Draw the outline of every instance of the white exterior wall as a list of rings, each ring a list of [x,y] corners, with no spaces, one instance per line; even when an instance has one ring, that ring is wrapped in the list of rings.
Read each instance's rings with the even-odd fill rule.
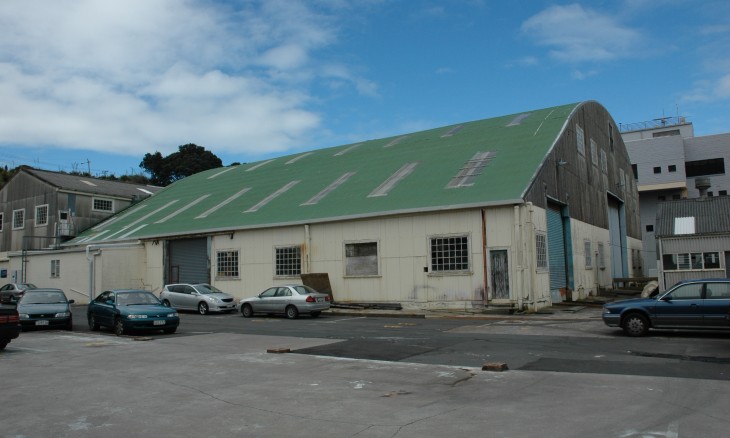
[[[611,287],[612,283],[611,273],[610,238],[609,230],[594,226],[581,221],[571,219],[571,230],[573,234],[572,245],[574,276],[573,300],[583,299],[592,296],[596,296],[600,287],[606,288]],[[585,246],[586,240],[591,242],[591,265],[587,267]],[[603,264],[600,263],[598,251],[599,243],[603,244],[604,251]]]

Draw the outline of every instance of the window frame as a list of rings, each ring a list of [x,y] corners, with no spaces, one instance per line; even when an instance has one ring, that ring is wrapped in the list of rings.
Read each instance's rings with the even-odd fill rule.
[[[472,275],[471,246],[471,237],[470,233],[456,233],[454,234],[448,234],[432,235],[428,236],[428,253],[429,275]],[[447,269],[452,265],[459,265],[463,266],[463,261],[451,263],[449,262],[444,263],[445,258],[441,258],[442,262],[437,265],[433,262],[439,258],[434,253],[434,240],[446,241],[452,239],[463,239],[462,247],[464,244],[466,256],[466,268]],[[464,259],[463,255],[459,256],[456,255],[452,256],[446,256],[450,259]],[[440,266],[441,267],[445,266],[447,268],[433,269]],[[445,253],[444,248],[439,251]],[[442,241],[441,246],[445,245]]]
[[[92,197],[92,211],[96,211],[103,212],[113,213],[114,211],[115,206],[114,199],[98,197]],[[101,203],[102,202],[108,202],[110,207],[107,209],[98,208],[97,206],[97,202]]]
[[[298,278],[302,272],[302,255],[301,246],[297,245],[283,245],[274,247],[274,278]]]
[[[376,239],[366,239],[364,240],[358,240],[344,241],[342,246],[343,250],[343,276],[347,278],[368,277],[381,277],[380,248],[380,242]],[[374,256],[370,255],[356,255],[348,256],[348,246],[354,247],[360,245],[372,245],[375,244],[375,273],[352,271],[350,269],[350,265],[347,260],[358,258],[363,259]]]
[[[535,260],[536,272],[549,272],[548,244],[547,233],[543,231],[537,231],[535,235],[535,246],[536,258]]]
[[[49,207],[48,203],[43,205],[39,205],[35,206],[35,227],[43,226],[47,226],[49,222]],[[45,220],[44,222],[39,222],[39,216],[44,216]],[[44,211],[46,212],[43,215],[38,213]]]
[[[216,280],[235,280],[240,279],[240,249],[228,248],[226,249],[220,249],[216,250],[216,272],[215,276]],[[225,256],[226,260],[222,260]]]
[[[0,232],[3,232],[4,228],[3,229],[4,221],[4,213],[2,212],[0,212]]]
[[[19,209],[13,210],[12,221],[12,230],[21,230],[25,228],[25,209],[23,208],[24,209]],[[20,214],[20,223],[18,226],[18,214]]]
[[[585,157],[586,153],[585,148],[585,133],[582,127],[576,122],[575,128],[576,126],[576,142],[577,152],[581,155]]]
[[[51,273],[50,278],[60,278],[60,259],[53,259],[49,262],[51,262]]]
[[[584,239],[584,262],[586,270],[592,270],[593,268],[592,245],[592,241],[588,239]]]
[[[671,253],[663,254],[661,261],[663,271],[697,271],[720,270],[724,269],[720,261],[720,251],[701,251],[703,252]],[[717,260],[708,267],[708,257]]]

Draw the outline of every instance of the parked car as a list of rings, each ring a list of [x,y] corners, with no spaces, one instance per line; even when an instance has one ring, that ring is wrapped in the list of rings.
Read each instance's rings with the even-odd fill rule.
[[[16,302],[24,292],[25,290],[30,289],[34,289],[38,288],[33,284],[29,283],[10,283],[0,287],[0,303],[11,304]]]
[[[244,317],[250,317],[257,313],[265,313],[269,314],[280,313],[284,314],[290,319],[295,319],[301,314],[308,314],[314,317],[320,316],[321,312],[330,308],[330,299],[329,295],[321,293],[307,286],[301,285],[287,285],[270,287],[256,296],[240,300],[237,307]]]
[[[160,299],[164,305],[173,307],[177,309],[196,310],[202,315],[208,314],[210,312],[230,312],[236,310],[236,305],[234,297],[208,284],[170,284],[165,286],[160,294]]]
[[[667,291],[650,298],[630,299],[607,304],[603,306],[603,320],[609,327],[620,327],[630,336],[644,336],[650,328],[730,329],[730,279],[705,279],[703,280],[689,280],[678,283]]]
[[[14,306],[0,304],[0,350],[3,350],[12,340],[17,338],[21,330],[18,313],[16,307]]]
[[[120,336],[132,330],[162,330],[166,333],[174,333],[179,326],[179,316],[175,308],[164,306],[156,296],[150,292],[142,290],[110,290],[100,294],[88,305],[87,316],[89,326],[92,331],[98,331],[102,326],[113,328],[116,335]]]
[[[72,330],[72,314],[70,304],[74,303],[74,300],[68,300],[62,289],[44,288],[26,290],[17,303],[17,308],[19,315],[21,325],[23,329],[36,328],[61,328],[65,330]]]

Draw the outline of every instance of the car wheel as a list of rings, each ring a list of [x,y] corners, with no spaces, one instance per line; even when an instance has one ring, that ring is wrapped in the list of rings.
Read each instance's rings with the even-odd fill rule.
[[[162,303],[163,305],[167,307],[170,307],[171,305],[169,301],[170,300],[164,299],[163,298]]]
[[[320,316],[321,312],[322,311],[314,311],[310,313],[312,317],[316,317]]]
[[[198,311],[201,315],[205,315],[208,314],[209,310],[209,308],[207,304],[203,302],[200,302],[198,306]]]
[[[243,306],[241,310],[242,316],[246,318],[252,317],[254,312],[251,306],[252,305],[247,304]]]
[[[289,319],[295,319],[297,318],[299,314],[298,310],[295,306],[291,305],[286,308],[285,313],[286,311],[286,317]]]
[[[624,317],[622,323],[622,327],[626,334],[633,337],[642,336],[646,335],[649,329],[649,323],[648,319],[644,316],[635,312]]]
[[[124,333],[124,327],[121,318],[117,318],[115,321],[114,326],[114,333],[118,336],[122,336]]]
[[[96,322],[95,318],[93,315],[89,315],[88,318],[89,329],[92,331],[96,331],[100,330],[100,324]]]
[[[177,327],[173,327],[171,328],[167,328],[163,329],[164,333],[167,334],[172,334],[176,332]]]
[[[10,341],[11,340],[4,339],[0,339],[0,350],[3,350],[7,346]]]

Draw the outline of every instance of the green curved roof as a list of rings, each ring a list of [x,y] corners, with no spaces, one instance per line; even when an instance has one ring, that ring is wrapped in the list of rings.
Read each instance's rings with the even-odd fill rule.
[[[518,203],[572,114],[581,103],[577,103],[459,124],[387,138],[316,150],[243,165],[209,170],[178,181],[145,200],[86,231],[67,244],[104,243],[295,224],[310,223],[417,212]]]

